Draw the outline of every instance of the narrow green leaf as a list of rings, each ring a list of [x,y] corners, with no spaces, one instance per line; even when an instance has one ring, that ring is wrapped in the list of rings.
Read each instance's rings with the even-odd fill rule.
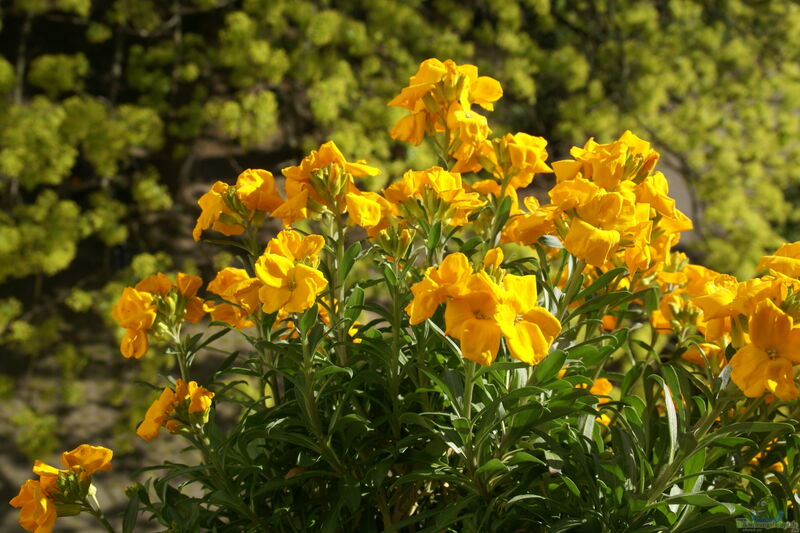
[[[346,249],[342,259],[342,263],[339,267],[339,283],[343,285],[362,249],[360,242],[356,241]]]
[[[493,458],[479,467],[476,471],[477,474],[496,471],[508,471],[508,467],[504,464],[498,458]]]

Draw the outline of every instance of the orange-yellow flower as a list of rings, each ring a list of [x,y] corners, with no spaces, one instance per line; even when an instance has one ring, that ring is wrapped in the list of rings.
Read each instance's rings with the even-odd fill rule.
[[[27,480],[21,487],[18,495],[11,499],[9,503],[14,507],[20,508],[19,525],[28,531],[36,533],[50,533],[57,518],[57,514],[54,502],[48,498],[42,489],[39,481],[33,480]]]
[[[303,312],[313,305],[317,296],[327,287],[327,281],[318,270],[280,255],[265,252],[256,262],[255,269],[257,277],[263,284],[259,291],[259,295],[265,313],[273,313],[281,309],[291,313]]]
[[[272,212],[284,202],[277,188],[274,177],[272,173],[268,171],[259,169],[247,169],[238,176],[236,184],[236,195],[249,210],[253,211],[257,210],[267,212]]]
[[[208,284],[208,291],[219,296],[224,300],[231,303],[212,304],[210,311],[212,320],[226,322],[236,329],[241,329],[253,326],[253,322],[247,318],[257,310],[259,305],[258,292],[262,283],[256,278],[251,278],[244,269],[228,267],[218,272],[215,279]]]
[[[447,256],[440,265],[430,267],[426,270],[424,279],[412,286],[413,299],[408,305],[405,310],[409,317],[410,324],[415,325],[431,317],[435,312],[437,307],[451,297],[458,296],[465,292],[466,283],[472,273],[468,258],[463,253],[455,253]]]
[[[203,231],[207,229],[212,229],[227,236],[238,235],[244,232],[244,227],[238,223],[229,223],[222,220],[223,215],[229,217],[233,217],[233,213],[226,203],[225,197],[228,193],[229,185],[221,181],[217,181],[213,185],[211,189],[198,200],[198,204],[201,208],[201,214],[197,221],[192,234],[195,241],[199,241]]]
[[[783,244],[771,255],[763,256],[759,262],[758,267],[759,270],[766,269],[783,274],[792,278],[800,278],[800,241],[796,242]]]
[[[800,326],[795,326],[792,317],[786,314],[769,299],[760,301],[749,320],[749,334],[750,342],[736,352],[730,362],[732,369],[731,377],[747,397],[758,397],[769,391],[782,400],[786,401],[796,399],[800,394],[795,383],[793,365],[800,362]]]
[[[193,381],[187,383],[178,378],[174,391],[169,387],[165,388],[158,399],[149,407],[144,419],[135,432],[143,439],[149,441],[157,436],[161,427],[165,427],[173,433],[179,431],[183,424],[190,423],[206,423],[214,394]]]
[[[544,308],[537,305],[536,277],[534,275],[518,276],[507,274],[503,279],[504,291],[501,304],[497,309],[497,321],[505,338],[509,350],[514,357],[521,361],[531,365],[539,363],[548,353],[550,346],[561,329],[560,322]]]
[[[501,337],[501,329],[495,317],[501,297],[501,289],[483,272],[471,275],[466,284],[466,292],[448,301],[445,311],[446,334],[459,340],[461,347],[462,355],[466,358],[483,365],[491,364],[496,357]]]

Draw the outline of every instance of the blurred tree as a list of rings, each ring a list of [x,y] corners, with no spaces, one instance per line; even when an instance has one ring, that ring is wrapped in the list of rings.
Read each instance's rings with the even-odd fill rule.
[[[432,151],[391,141],[386,133],[404,111],[385,106],[422,59],[435,56],[478,65],[482,72],[501,80],[506,93],[493,117],[498,130],[528,132],[549,138],[553,157],[564,157],[570,147],[592,136],[607,142],[628,128],[657,144],[673,174],[690,183],[700,238],[692,249],[705,264],[724,271],[748,275],[759,256],[785,239],[800,239],[800,214],[791,207],[800,192],[800,113],[800,6],[788,0],[703,2],[698,0],[495,0],[491,1],[333,0],[9,0],[0,13],[0,295],[6,321],[0,324],[0,341],[12,354],[1,370],[43,363],[31,354],[50,353],[75,315],[106,312],[109,302],[102,287],[115,275],[133,277],[163,266],[154,261],[121,271],[137,253],[152,252],[189,235],[193,179],[231,178],[247,164],[277,170],[331,137],[350,157],[371,159],[392,176],[410,165],[417,168],[434,163]],[[223,165],[209,166],[209,146]],[[85,357],[81,349],[63,361]],[[169,210],[173,198],[186,200]]]

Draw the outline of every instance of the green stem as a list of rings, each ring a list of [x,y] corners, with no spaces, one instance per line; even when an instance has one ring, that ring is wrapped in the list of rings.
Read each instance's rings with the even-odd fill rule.
[[[390,392],[392,399],[393,416],[391,418],[391,424],[396,437],[400,437],[400,428],[399,421],[400,409],[399,402],[400,376],[401,371],[400,366],[400,337],[403,312],[401,308],[400,293],[400,285],[401,283],[400,274],[397,262],[398,257],[392,262],[394,274],[398,284],[392,292],[393,307],[392,320],[392,358],[390,362],[390,377],[391,387]]]
[[[311,422],[311,428],[320,445],[320,452],[332,466],[337,473],[344,473],[344,468],[341,462],[333,449],[331,449],[327,441],[327,436],[323,430],[321,419],[319,415],[319,411],[314,393],[312,377],[313,371],[311,356],[307,340],[307,332],[301,332],[301,338],[303,353],[303,365],[302,370],[304,378],[304,386],[302,392],[305,405],[308,411],[308,415]]]
[[[83,502],[85,510],[90,514],[96,518],[109,533],[116,533],[115,530],[105,517],[97,502],[92,495],[94,502],[90,502],[88,498],[84,498]]]

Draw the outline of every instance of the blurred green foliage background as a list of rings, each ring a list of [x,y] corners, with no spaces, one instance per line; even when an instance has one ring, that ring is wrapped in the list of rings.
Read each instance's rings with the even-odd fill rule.
[[[137,363],[121,359],[109,310],[122,287],[158,270],[200,272],[214,265],[208,248],[190,242],[196,200],[212,179],[231,180],[245,167],[279,170],[330,138],[351,158],[366,158],[386,171],[375,187],[408,168],[432,164],[432,152],[390,140],[387,132],[404,111],[385,107],[424,58],[433,57],[478,65],[481,73],[498,79],[506,91],[491,119],[496,133],[523,131],[549,139],[551,159],[565,158],[570,147],[593,136],[606,143],[628,128],[656,145],[663,155],[662,168],[671,179],[685,181],[697,238],[687,248],[695,260],[722,271],[748,276],[760,255],[800,236],[800,213],[794,206],[800,194],[800,7],[792,1],[598,0],[494,0],[490,1],[352,0],[9,0],[0,4],[0,346],[0,437],[17,440],[18,455],[39,456],[75,443],[83,433],[117,435],[117,451],[131,450],[131,431],[144,409],[133,400],[136,380],[155,375],[161,363],[154,357]],[[64,420],[91,402],[115,421],[106,428],[94,417],[82,431]]]

